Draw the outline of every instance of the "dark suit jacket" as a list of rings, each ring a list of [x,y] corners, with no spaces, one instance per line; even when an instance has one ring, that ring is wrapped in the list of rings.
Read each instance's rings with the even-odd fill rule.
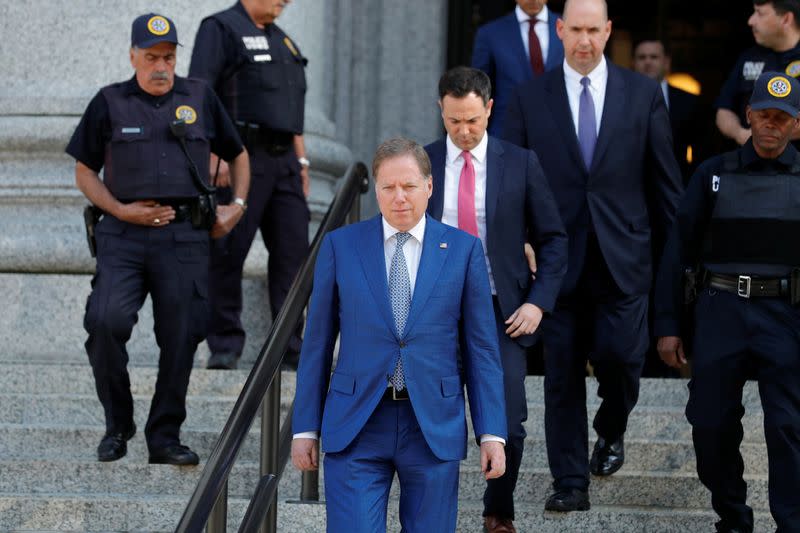
[[[567,97],[563,68],[559,68],[517,88],[510,103],[506,119],[505,138],[517,145],[536,150],[557,201],[569,238],[569,268],[562,287],[562,293],[573,291],[583,270],[589,231],[594,231],[604,258],[617,285],[626,295],[647,294],[652,281],[651,228],[664,235],[672,223],[682,188],[679,168],[674,157],[670,124],[661,89],[655,81],[613,64],[609,61],[606,95],[600,129],[591,167],[587,169],[582,158]]]
[[[508,15],[497,19],[479,28],[475,38],[472,59],[472,66],[486,72],[492,81],[493,89],[494,106],[489,128],[489,134],[499,137],[503,130],[503,121],[508,101],[512,94],[514,88],[524,82],[532,79],[533,75],[528,55],[523,43],[515,13],[513,11]],[[549,31],[549,44],[547,57],[544,59],[546,72],[562,65],[564,57],[563,45],[556,33],[556,22],[561,15],[550,10],[548,19]]]
[[[500,308],[504,317],[508,317],[523,303],[533,303],[547,312],[553,310],[567,264],[567,237],[558,212],[558,208],[535,153],[489,136],[487,151],[486,215],[487,223],[487,250]],[[428,214],[441,221],[444,201],[444,179],[446,156],[446,141],[440,140],[425,147],[432,162],[433,193],[428,205]],[[534,282],[522,249],[527,239],[537,252],[537,274]],[[517,338],[520,345],[529,346],[535,340],[533,334]]]
[[[672,128],[675,154],[681,170],[684,186],[688,181],[698,162],[703,160],[700,147],[703,130],[698,97],[690,93],[669,85],[668,89],[669,107],[669,115]],[[693,164],[689,164],[686,159],[688,145],[693,147]]]

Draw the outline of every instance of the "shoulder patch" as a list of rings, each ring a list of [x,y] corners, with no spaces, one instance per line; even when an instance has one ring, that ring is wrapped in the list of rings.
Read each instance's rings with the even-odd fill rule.
[[[176,110],[175,114],[177,119],[182,120],[188,124],[193,124],[197,119],[197,114],[195,110],[191,107],[187,105],[180,105]]]

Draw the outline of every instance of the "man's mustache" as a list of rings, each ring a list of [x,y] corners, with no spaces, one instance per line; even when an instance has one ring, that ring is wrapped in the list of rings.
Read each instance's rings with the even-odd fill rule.
[[[158,72],[153,72],[150,77],[151,82],[152,81],[168,81],[169,79],[169,73],[166,71],[156,71]]]

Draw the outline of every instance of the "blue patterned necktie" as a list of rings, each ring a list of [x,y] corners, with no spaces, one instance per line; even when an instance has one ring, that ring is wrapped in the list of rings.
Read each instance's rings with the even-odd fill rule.
[[[396,233],[397,245],[391,261],[389,276],[389,288],[390,298],[396,329],[398,337],[402,337],[409,312],[411,301],[411,290],[409,273],[402,248],[411,236],[408,232]],[[402,358],[398,355],[394,373],[390,380],[395,389],[399,391],[405,389],[405,383],[402,362]]]
[[[592,81],[587,77],[582,77],[581,82],[583,89],[580,95],[579,106],[578,131],[578,137],[583,158],[587,169],[590,170],[597,138],[595,107],[589,86]]]

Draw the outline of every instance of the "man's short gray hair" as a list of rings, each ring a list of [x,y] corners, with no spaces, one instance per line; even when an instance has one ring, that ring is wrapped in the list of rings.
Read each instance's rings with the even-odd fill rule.
[[[410,139],[402,137],[394,137],[383,142],[377,149],[374,156],[372,164],[372,172],[374,177],[376,177],[381,164],[386,160],[406,155],[410,155],[416,160],[421,174],[423,178],[428,179],[431,177],[431,164],[427,153],[422,145]]]

